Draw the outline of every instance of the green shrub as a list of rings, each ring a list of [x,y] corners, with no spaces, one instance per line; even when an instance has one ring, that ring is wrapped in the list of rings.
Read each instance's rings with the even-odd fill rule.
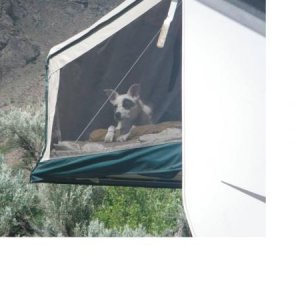
[[[1,137],[6,139],[7,146],[14,148],[19,148],[23,150],[23,156],[22,158],[24,166],[31,170],[33,165],[38,159],[42,149],[44,140],[44,126],[45,124],[43,111],[41,107],[27,107],[26,110],[18,108],[12,108],[9,112],[0,111],[0,125]]]
[[[32,236],[43,235],[43,226],[42,217],[43,213],[36,187],[32,185],[26,184],[24,173],[21,170],[14,173],[7,167],[2,158],[0,158],[0,236]]]
[[[182,215],[183,211],[181,203],[181,191],[177,190],[161,189],[136,188],[120,187],[110,187],[105,189],[103,197],[103,202],[101,207],[95,214],[99,221],[104,223],[105,227],[112,228],[121,231],[127,226],[132,229],[140,228],[138,227],[141,226],[151,235],[165,235],[166,232],[176,232],[178,225],[178,217]]]
[[[90,222],[88,226],[84,226],[80,228],[78,225],[75,230],[75,234],[76,236],[97,237],[143,237],[150,236],[141,225],[137,228],[133,229],[126,225],[122,230],[118,230],[105,227],[104,223],[99,222],[99,220],[94,220]]]
[[[89,225],[95,210],[100,206],[102,198],[102,189],[99,187],[90,187],[75,185],[52,185],[48,184],[46,185],[42,185],[40,191],[40,196],[44,205],[45,221],[45,226],[49,236],[74,236],[78,232],[78,228],[83,228]]]

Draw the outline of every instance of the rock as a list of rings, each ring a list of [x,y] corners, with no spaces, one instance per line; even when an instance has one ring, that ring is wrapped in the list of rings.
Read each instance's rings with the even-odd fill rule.
[[[26,64],[34,62],[39,55],[40,51],[38,46],[32,43],[27,39],[23,37],[15,36],[10,38],[5,47],[2,51],[0,59],[1,70],[2,76],[13,68],[24,67]]]
[[[26,11],[20,0],[3,0],[0,5],[0,80],[7,73],[12,69],[25,66],[27,64],[35,61],[40,54],[39,47],[29,40],[19,28],[16,24],[16,21],[20,18],[26,16]]]
[[[4,24],[0,24],[0,33],[1,31],[0,40],[0,52],[1,54],[1,50],[5,48],[7,45],[10,38],[10,31]]]
[[[47,54],[51,47],[65,40],[73,35],[90,26],[106,13],[114,7],[123,2],[123,0],[11,0],[0,0],[0,105],[11,100],[23,104],[30,101],[42,101],[45,87],[43,78],[40,75],[42,71],[45,75],[44,66]],[[90,3],[93,3],[95,9],[91,9]]]
[[[11,8],[11,3],[7,1],[2,2],[4,3],[0,3],[0,53],[3,48],[5,48],[9,40],[11,35],[14,34],[14,23],[12,19],[9,15],[8,12]]]
[[[117,0],[101,0],[103,1],[95,0],[89,0],[89,2],[88,4],[90,9],[96,11],[103,10],[103,9],[107,12],[111,10],[114,7],[121,3],[123,1]]]
[[[69,0],[69,2],[71,2],[81,5],[82,8],[87,8],[89,4],[89,1],[87,0]]]
[[[0,19],[9,18],[12,22],[14,25],[17,20],[26,16],[27,12],[27,11],[22,0],[1,0],[0,5]],[[3,21],[2,19],[0,23],[4,22]]]
[[[22,0],[11,0],[11,6],[10,15],[13,20],[16,21],[20,19],[25,17],[28,13],[28,12],[24,4],[24,1]]]
[[[72,15],[77,14],[83,11],[87,6],[87,2],[85,1],[76,1],[70,0],[68,4],[66,6],[65,13],[69,15]]]

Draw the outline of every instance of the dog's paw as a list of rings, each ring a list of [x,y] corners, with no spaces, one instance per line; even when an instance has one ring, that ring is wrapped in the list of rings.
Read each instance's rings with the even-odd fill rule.
[[[105,142],[113,142],[115,130],[114,126],[110,126],[108,129],[107,133],[104,139]]]
[[[105,137],[104,140],[106,143],[109,143],[113,142],[114,136],[114,134],[110,132],[108,132]]]
[[[125,142],[127,140],[128,136],[127,134],[123,135],[122,135],[117,138],[117,141],[120,142]]]

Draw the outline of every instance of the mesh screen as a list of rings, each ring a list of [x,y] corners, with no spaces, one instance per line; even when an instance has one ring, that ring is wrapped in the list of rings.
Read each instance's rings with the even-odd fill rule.
[[[181,85],[182,15],[181,6],[178,7],[163,48],[158,48],[156,44],[161,27],[168,13],[170,1],[162,2],[103,42],[64,67],[60,73],[60,80],[56,110],[52,132],[51,151],[51,157],[62,157],[78,155],[84,155],[88,153],[103,153],[118,150],[181,141]]]

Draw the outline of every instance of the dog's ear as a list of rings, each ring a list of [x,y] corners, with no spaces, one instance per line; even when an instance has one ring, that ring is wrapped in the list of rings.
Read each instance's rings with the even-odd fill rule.
[[[139,98],[140,96],[140,84],[132,84],[127,93],[132,97],[135,98]]]
[[[111,89],[105,89],[104,91],[107,96],[109,99],[112,104],[116,99],[118,97],[118,93],[115,90]]]

